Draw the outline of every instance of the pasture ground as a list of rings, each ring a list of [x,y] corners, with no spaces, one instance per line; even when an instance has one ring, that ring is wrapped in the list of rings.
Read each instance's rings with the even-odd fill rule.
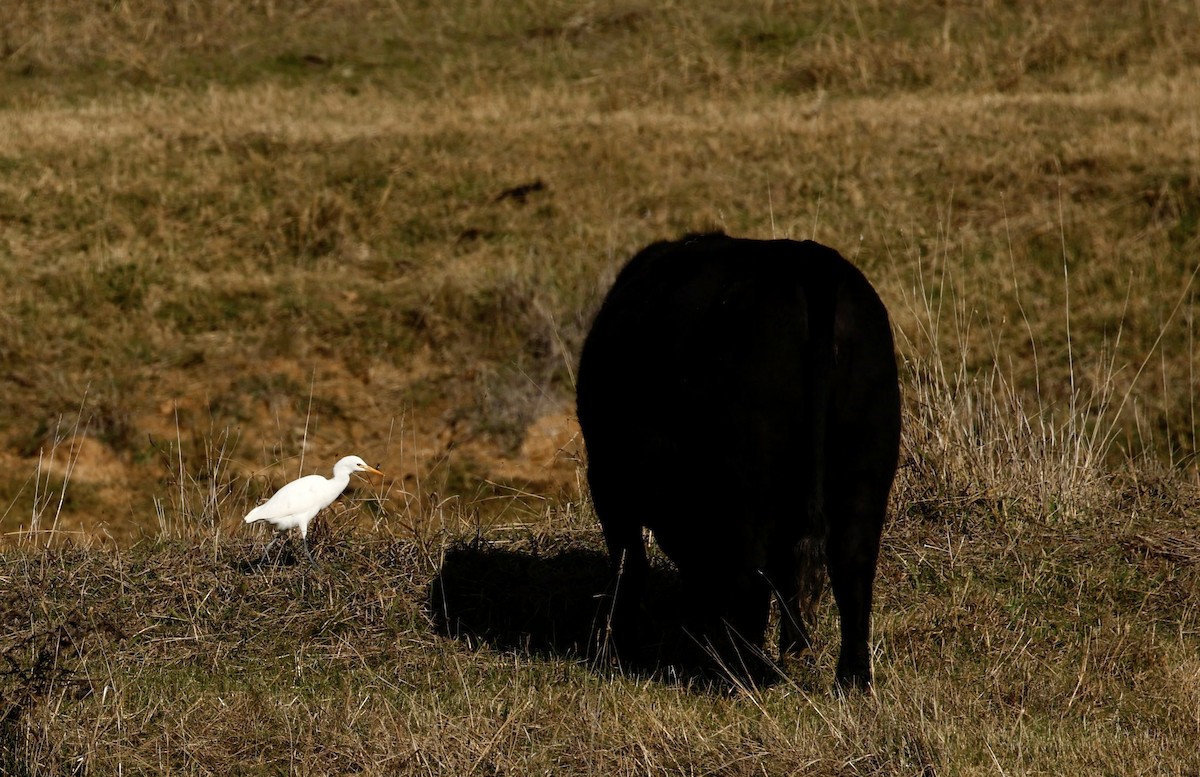
[[[720,3],[567,2],[399,4],[377,0],[63,3],[15,3],[0,16],[0,664],[0,771],[5,773],[966,774],[1199,773],[1197,364],[1194,278],[1200,256],[1200,14],[1194,2],[769,2],[730,10]],[[818,656],[764,688],[698,689],[677,678],[595,669],[581,659],[604,569],[571,415],[573,368],[589,319],[621,262],[646,242],[715,227],[739,236],[817,238],[861,265],[891,309],[904,380],[906,439],[876,591],[876,695],[842,698],[830,693],[836,622],[829,604],[821,612]],[[271,488],[353,451],[390,474],[383,482],[360,482],[317,528],[319,569],[251,566],[264,538],[238,521]],[[671,574],[662,563],[659,610],[670,612]]]

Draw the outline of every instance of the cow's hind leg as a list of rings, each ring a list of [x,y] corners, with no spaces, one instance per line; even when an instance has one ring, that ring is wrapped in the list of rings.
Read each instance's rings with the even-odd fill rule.
[[[649,573],[649,564],[644,543],[642,526],[637,519],[630,518],[627,511],[615,511],[611,508],[600,516],[611,565],[612,575],[605,595],[602,599],[602,609],[598,616],[593,645],[597,658],[623,658],[627,660],[640,658],[645,648],[642,619],[642,614]],[[593,485],[593,498],[597,491]]]
[[[886,501],[886,490],[882,498],[872,495],[869,489],[848,489],[842,489],[830,505],[830,533],[827,551],[829,577],[839,611],[841,644],[836,676],[838,687],[865,689],[873,682],[869,644],[873,586]]]
[[[768,577],[772,581],[780,609],[779,653],[781,657],[799,657],[811,655],[813,642],[808,628],[824,587],[825,565],[823,540],[808,536],[789,548],[788,543],[781,543],[769,568]]]
[[[611,620],[618,624],[617,632],[635,619],[643,603],[649,572],[649,566],[644,543],[641,526],[631,522],[625,522],[611,527],[605,526],[605,535],[614,576],[611,591]]]

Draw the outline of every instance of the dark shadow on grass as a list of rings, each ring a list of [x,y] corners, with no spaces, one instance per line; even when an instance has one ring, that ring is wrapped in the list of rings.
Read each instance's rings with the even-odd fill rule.
[[[307,560],[299,548],[298,539],[294,544],[291,537],[287,537],[270,550],[269,554],[264,556],[265,543],[253,543],[249,554],[235,561],[231,562],[231,566],[241,574],[254,574],[275,568],[288,568],[302,566],[309,566]]]
[[[570,656],[586,656],[604,604],[598,595],[607,585],[609,574],[606,556],[593,550],[574,548],[544,554],[472,543],[447,550],[441,570],[430,584],[428,602],[438,631],[446,636],[486,644],[497,650],[516,650],[530,653]]]
[[[437,630],[443,635],[468,642],[473,648],[590,660],[593,667],[602,672],[616,670],[628,675],[648,677],[704,688],[729,686],[727,674],[704,661],[694,642],[685,634],[681,614],[684,610],[677,576],[670,566],[652,566],[642,618],[640,647],[633,656],[627,651],[616,657],[606,650],[605,627],[611,599],[604,594],[613,580],[606,554],[595,550],[575,547],[541,552],[498,547],[483,543],[469,543],[447,550],[442,568],[429,586],[427,600]],[[756,683],[771,683],[770,677],[758,677]]]

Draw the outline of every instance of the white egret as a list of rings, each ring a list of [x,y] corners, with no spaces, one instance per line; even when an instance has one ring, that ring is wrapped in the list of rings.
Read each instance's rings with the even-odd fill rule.
[[[277,534],[264,551],[263,560],[267,559],[270,549],[292,528],[299,528],[303,547],[310,564],[316,566],[307,544],[307,531],[310,521],[323,509],[332,503],[342,493],[349,483],[351,473],[364,472],[383,475],[379,470],[367,465],[363,459],[357,456],[347,456],[338,461],[333,468],[333,478],[328,478],[315,474],[300,478],[285,485],[266,502],[249,512],[244,519],[246,524],[263,521],[273,524]]]

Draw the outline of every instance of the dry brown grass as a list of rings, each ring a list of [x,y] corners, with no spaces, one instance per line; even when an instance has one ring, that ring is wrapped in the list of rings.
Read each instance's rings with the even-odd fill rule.
[[[377,1],[64,3],[13,2],[0,17],[0,505],[2,600],[0,770],[12,773],[795,773],[1195,773],[1198,722],[1195,284],[1200,242],[1199,16],[1194,3],[771,3],[736,9],[627,0],[418,7]],[[594,674],[573,653],[601,565],[569,424],[574,360],[591,314],[622,260],[648,241],[715,226],[743,236],[816,237],[861,264],[892,311],[905,378],[906,441],[879,587],[876,698],[843,700],[826,693],[830,654],[773,687],[706,695],[669,682]],[[384,484],[357,487],[317,534],[324,571],[245,568],[260,544],[236,522],[271,487],[355,451],[392,475]],[[477,629],[470,638],[448,639],[427,594],[449,558],[461,573],[456,614]]]
[[[297,94],[270,86],[196,98],[187,93],[90,106],[86,123],[63,120],[69,109],[24,112],[13,120],[4,155],[23,162],[9,181],[13,206],[28,224],[10,239],[5,287],[13,326],[6,362],[17,379],[7,386],[9,450],[24,455],[26,472],[61,418],[73,419],[83,402],[89,433],[127,465],[131,483],[149,491],[162,472],[148,438],[192,442],[236,426],[241,475],[294,452],[313,408],[316,458],[324,463],[351,447],[393,471],[415,473],[398,459],[397,430],[412,431],[423,459],[453,458],[473,475],[487,475],[487,460],[514,454],[530,421],[570,405],[570,367],[590,311],[620,259],[653,237],[716,225],[741,234],[812,235],[846,249],[878,281],[911,353],[976,370],[999,362],[1026,410],[1071,416],[1071,397],[1121,408],[1119,443],[1185,461],[1195,448],[1191,385],[1195,362],[1190,294],[1180,299],[1194,269],[1193,182],[1182,173],[1192,161],[1191,81],[1160,80],[1078,97],[933,95],[857,99],[828,105],[813,119],[795,99],[756,96],[739,103],[686,100],[667,108],[602,111],[592,97],[557,91],[467,99],[453,113],[429,103],[400,112],[362,113],[353,97]],[[111,506],[110,532],[149,513],[144,500]],[[495,198],[510,186],[537,179],[549,182],[523,204]],[[70,193],[98,210],[72,231],[61,226],[81,217]],[[1126,115],[1118,130],[1087,135],[1092,122]],[[83,141],[97,126],[108,147],[101,155]],[[110,161],[59,158],[82,147]],[[927,303],[937,307],[928,332],[921,329]],[[454,136],[454,155],[436,148]]]
[[[613,773],[1010,774],[1089,771],[1188,774],[1196,768],[1197,615],[1196,494],[1143,474],[1113,483],[1088,515],[1036,517],[1016,503],[971,496],[902,509],[886,534],[876,619],[877,694],[845,699],[829,691],[836,627],[832,612],[821,615],[818,662],[767,688],[702,689],[672,681],[592,670],[581,658],[607,568],[592,515],[554,513],[463,546],[453,538],[470,534],[463,513],[444,531],[397,537],[376,533],[341,534],[316,546],[321,570],[313,574],[302,562],[257,569],[259,544],[219,537],[147,542],[126,550],[70,549],[10,552],[0,559],[4,629],[0,694],[6,710],[0,754],[7,773],[280,773],[446,774]]]

